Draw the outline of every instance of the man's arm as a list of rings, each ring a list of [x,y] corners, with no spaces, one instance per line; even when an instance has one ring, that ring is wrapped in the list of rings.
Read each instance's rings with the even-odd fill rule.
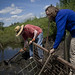
[[[38,31],[36,30],[34,30],[34,35],[33,39],[28,43],[31,44],[34,40],[35,42],[35,39],[37,36]]]
[[[33,36],[34,40],[37,36],[38,31],[36,30],[34,30],[34,38]]]

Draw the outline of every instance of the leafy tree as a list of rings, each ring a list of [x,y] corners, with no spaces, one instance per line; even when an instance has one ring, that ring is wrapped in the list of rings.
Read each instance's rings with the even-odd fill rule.
[[[0,27],[3,27],[4,23],[2,22],[0,22]]]
[[[63,9],[71,9],[75,11],[75,0],[59,0],[59,4],[57,4],[57,7],[59,7]]]
[[[4,26],[3,28],[4,22],[0,22],[0,30],[4,30]]]

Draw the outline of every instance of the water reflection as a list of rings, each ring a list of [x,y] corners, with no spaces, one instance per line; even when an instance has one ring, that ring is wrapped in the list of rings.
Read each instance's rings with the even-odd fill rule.
[[[5,48],[4,50],[0,50],[0,61],[6,60],[9,59],[17,53],[21,48],[17,48],[13,49],[10,47]]]

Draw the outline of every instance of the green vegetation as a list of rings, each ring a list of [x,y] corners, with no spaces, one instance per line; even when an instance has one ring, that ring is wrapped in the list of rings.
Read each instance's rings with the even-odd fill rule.
[[[57,6],[62,9],[71,9],[75,11],[75,0],[59,0],[60,3],[58,4],[57,2]]]
[[[5,46],[13,44],[15,47],[15,45],[20,43],[23,42],[23,39],[20,39],[20,37],[16,37],[15,34],[16,34],[14,30],[14,29],[17,25],[20,25],[24,24],[22,25],[31,24],[38,26],[42,28],[44,35],[44,37],[46,37],[48,32],[48,19],[46,18],[41,18],[39,19],[35,18],[32,20],[27,20],[27,21],[22,23],[18,23],[18,24],[16,22],[16,25],[14,24],[8,27],[4,27],[4,30],[0,30],[0,36],[1,34],[0,39],[0,43],[1,43]],[[54,27],[55,28],[56,27],[54,22],[53,24],[52,22],[52,26],[51,23],[49,29],[49,34],[52,35],[55,33],[52,31],[55,31]]]

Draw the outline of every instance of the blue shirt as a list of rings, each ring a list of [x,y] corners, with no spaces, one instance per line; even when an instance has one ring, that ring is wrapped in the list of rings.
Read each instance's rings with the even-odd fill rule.
[[[56,49],[59,45],[65,33],[66,28],[69,32],[70,32],[72,37],[75,37],[75,12],[72,10],[66,9],[63,9],[59,10],[56,16],[55,20],[57,28],[57,32],[55,42],[53,46],[54,49]]]

